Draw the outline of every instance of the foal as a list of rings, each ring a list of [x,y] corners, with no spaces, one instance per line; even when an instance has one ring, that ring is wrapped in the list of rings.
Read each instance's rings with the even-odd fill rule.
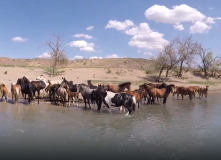
[[[69,107],[72,100],[74,103],[73,96],[75,100],[75,103],[77,100],[77,107],[79,102],[78,99],[79,95],[78,92],[73,92],[68,89],[66,89],[68,96],[68,101]]]
[[[205,98],[207,98],[208,92],[208,87],[210,86],[206,86],[206,88],[200,88],[199,91],[199,96],[203,98],[203,94]]]
[[[14,97],[15,99],[15,104],[17,105],[19,97],[19,96],[21,93],[21,86],[19,85],[15,85],[11,84],[11,89],[12,97],[12,101]]]
[[[2,95],[2,101],[4,96],[6,101],[7,101],[8,95],[8,91],[5,85],[3,84],[1,84],[0,87],[0,91]]]

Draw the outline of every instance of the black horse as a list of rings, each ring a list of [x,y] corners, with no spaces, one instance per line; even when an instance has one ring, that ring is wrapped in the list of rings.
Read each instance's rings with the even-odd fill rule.
[[[16,84],[21,86],[21,91],[22,95],[26,100],[26,94],[28,94],[29,98],[28,102],[34,101],[33,97],[33,93],[34,87],[30,82],[26,82],[24,81],[20,78],[18,79]]]
[[[66,77],[62,77],[63,81],[61,82],[61,86],[62,85],[66,84],[67,85],[69,90],[72,92],[78,92],[79,90],[79,88],[77,84],[73,84],[73,81],[68,81],[64,78]]]
[[[97,87],[97,86],[92,84],[91,80],[86,81],[88,82],[88,86],[92,89],[96,89]]]
[[[31,83],[33,86],[33,95],[35,98],[35,94],[37,91],[38,95],[38,103],[39,105],[40,91],[40,90],[44,89],[46,86],[45,82],[40,80],[41,81],[32,81],[30,82],[25,76],[21,79],[26,83]]]

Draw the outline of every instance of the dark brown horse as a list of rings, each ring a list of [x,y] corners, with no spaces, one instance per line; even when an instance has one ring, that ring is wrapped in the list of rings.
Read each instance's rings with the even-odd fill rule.
[[[92,89],[96,89],[97,87],[97,86],[92,84],[91,80],[86,81],[88,82],[88,86]]]
[[[131,90],[131,82],[124,82],[126,83],[122,83],[118,85],[110,84],[105,84],[102,86],[107,87],[107,90],[112,92],[117,93],[124,92],[127,87],[128,92],[129,91]]]
[[[32,81],[30,82],[25,76],[22,78],[22,82],[23,81],[26,83],[31,83],[33,87],[33,95],[35,98],[35,94],[37,91],[38,95],[38,103],[39,105],[40,91],[40,90],[44,89],[46,86],[45,82],[40,80],[38,81]]]

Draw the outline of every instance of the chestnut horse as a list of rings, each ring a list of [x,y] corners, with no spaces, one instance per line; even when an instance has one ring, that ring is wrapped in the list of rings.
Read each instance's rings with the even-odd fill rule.
[[[197,92],[200,98],[199,88],[200,90],[199,86],[188,86],[191,88],[195,91],[195,94]],[[194,93],[194,97],[195,99],[195,95]]]
[[[145,86],[149,86],[150,87],[160,89],[168,87],[167,86],[167,84],[165,83],[160,84],[148,83],[144,83],[144,84],[139,86],[139,89],[145,89]],[[150,92],[148,91],[150,90],[146,90],[149,96],[147,97],[149,97],[148,100],[147,104],[150,104],[151,103],[151,99],[152,97]],[[157,102],[158,100],[159,96],[158,98],[157,96]]]
[[[137,105],[138,105],[138,110],[139,108],[139,103],[141,100],[141,98],[147,96],[147,94],[145,90],[137,89],[133,91],[126,91],[124,92],[132,95],[135,97]],[[135,111],[135,108],[134,109]]]
[[[126,83],[122,83],[118,85],[110,84],[105,84],[102,86],[107,87],[107,91],[110,91],[116,93],[124,92],[127,87],[128,92],[129,91],[131,90],[131,82],[124,82]]]
[[[2,101],[4,96],[6,101],[7,101],[8,95],[8,91],[5,85],[3,84],[1,84],[0,87],[0,91],[2,95]]]
[[[189,98],[191,101],[194,96],[195,98],[195,90],[194,89],[190,87],[186,87],[180,86],[181,87],[176,86],[175,89],[174,95],[176,92],[177,94],[177,98],[179,98],[179,95],[180,93],[183,101],[183,96],[186,95],[184,96],[189,95]]]
[[[206,88],[200,88],[199,91],[199,96],[203,98],[203,94],[205,98],[207,98],[208,92],[208,87],[210,86],[206,86]]]
[[[159,89],[148,85],[143,85],[145,90],[150,94],[148,95],[152,98],[150,100],[151,104],[155,104],[155,100],[157,97],[160,98],[164,98],[163,103],[163,104],[167,104],[166,103],[167,98],[172,91],[172,94],[175,90],[175,85],[173,84],[169,85],[167,85],[166,88],[163,88]]]
[[[71,102],[71,101],[76,103],[77,101],[77,105],[78,107],[79,99],[78,101],[79,96],[78,92],[73,92],[68,89],[66,89],[68,96],[68,101],[69,107]],[[73,100],[74,97],[75,100]]]
[[[19,96],[21,93],[21,87],[22,86],[18,85],[11,84],[11,89],[12,97],[12,101],[14,97],[15,101],[16,106],[17,105],[19,97]]]

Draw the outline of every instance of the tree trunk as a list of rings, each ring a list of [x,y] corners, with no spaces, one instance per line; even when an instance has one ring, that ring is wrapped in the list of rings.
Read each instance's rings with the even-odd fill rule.
[[[164,66],[162,66],[159,73],[158,79],[162,78],[161,77],[161,75],[164,69]]]
[[[52,70],[53,68],[53,73],[52,73],[54,77],[55,75],[55,70],[57,65],[56,61],[52,67],[53,67]]]
[[[178,77],[182,77],[183,65],[183,61],[182,59],[180,66],[180,70],[178,76]]]
[[[166,72],[166,77],[167,79],[168,75],[170,69],[167,69]]]
[[[205,64],[204,65],[204,75],[206,79],[208,75],[207,74],[207,70]]]

